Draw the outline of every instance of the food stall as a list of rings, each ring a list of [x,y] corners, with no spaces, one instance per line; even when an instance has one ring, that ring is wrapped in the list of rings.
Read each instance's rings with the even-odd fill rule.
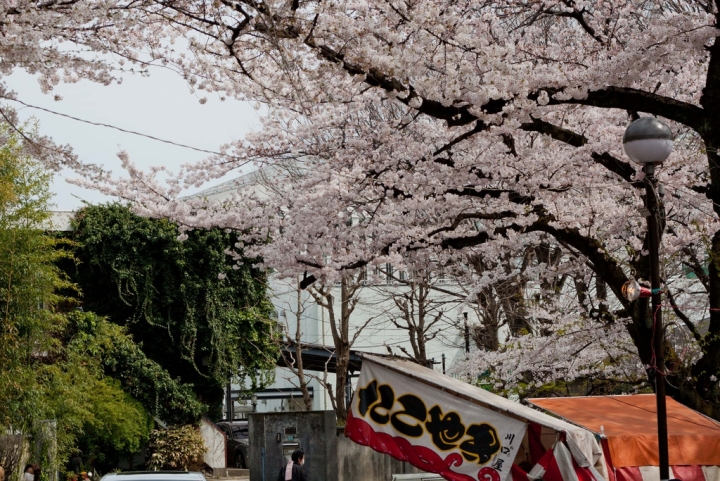
[[[594,434],[600,441],[608,481],[654,481],[659,479],[656,401],[654,394],[634,395],[529,399],[530,404],[586,429]],[[667,397],[667,413],[670,477],[684,481],[720,481],[720,423],[705,416]]]
[[[344,434],[353,441],[407,462],[428,473],[436,473],[451,481],[528,481],[529,475],[548,481],[605,481],[607,476],[602,449],[591,431],[406,360],[397,360],[365,355],[357,388],[353,396]]]

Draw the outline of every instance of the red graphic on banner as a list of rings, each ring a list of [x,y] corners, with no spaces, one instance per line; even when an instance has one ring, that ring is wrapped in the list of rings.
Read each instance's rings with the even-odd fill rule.
[[[500,481],[500,476],[496,470],[488,467],[483,467],[478,474],[478,480],[487,481]]]
[[[463,457],[458,453],[453,453],[443,458],[432,449],[422,446],[414,446],[404,437],[394,437],[389,434],[374,431],[370,424],[361,419],[353,417],[353,412],[349,412],[344,434],[356,443],[370,447],[379,452],[386,453],[401,461],[405,461],[426,472],[433,472],[439,474],[449,481],[477,481],[470,476],[455,472],[449,469],[453,466],[457,467],[463,464]],[[477,480],[482,481],[500,481],[500,477],[497,471],[489,467],[484,467],[479,470]]]

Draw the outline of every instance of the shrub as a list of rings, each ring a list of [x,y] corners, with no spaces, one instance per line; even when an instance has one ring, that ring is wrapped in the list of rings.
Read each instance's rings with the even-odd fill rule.
[[[148,469],[155,470],[186,470],[195,471],[199,470],[203,463],[203,457],[207,449],[198,427],[191,425],[186,425],[151,431],[149,445],[151,455],[148,465]]]

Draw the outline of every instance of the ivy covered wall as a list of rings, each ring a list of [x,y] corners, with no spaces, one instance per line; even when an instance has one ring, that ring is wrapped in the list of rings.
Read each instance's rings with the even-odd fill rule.
[[[191,385],[196,397],[209,408],[208,415],[220,418],[224,385],[231,376],[246,383],[248,390],[261,387],[271,380],[278,354],[272,305],[266,293],[266,273],[247,259],[237,263],[228,252],[236,243],[234,234],[220,229],[191,231],[181,237],[176,225],[168,221],[135,216],[125,205],[115,204],[86,207],[76,214],[72,238],[78,244],[74,254],[78,261],[65,267],[72,280],[78,284],[83,294],[81,302],[84,309],[107,317],[111,322],[125,327],[146,356],[166,370],[172,378]]]

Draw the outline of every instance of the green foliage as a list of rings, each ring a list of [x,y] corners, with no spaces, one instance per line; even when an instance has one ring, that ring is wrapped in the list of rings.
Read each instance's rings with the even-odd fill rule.
[[[127,333],[126,328],[110,322],[94,313],[76,311],[69,314],[70,325],[65,334],[71,350],[82,358],[98,359],[101,363],[94,368],[98,377],[104,374],[116,378],[124,390],[135,398],[153,415],[172,424],[180,424],[196,422],[207,408],[199,402],[190,385],[183,384],[173,378],[157,363],[149,359]]]
[[[121,457],[136,452],[146,441],[153,426],[153,420],[141,404],[122,390],[118,381],[110,378],[99,378],[93,375],[93,367],[69,361],[45,366],[44,377],[38,399],[38,404],[46,419],[57,420],[57,441],[59,458],[63,463],[72,451],[79,448],[92,462],[105,466],[107,462],[115,462]]]
[[[90,314],[63,312],[72,306],[72,299],[60,293],[73,293],[74,286],[57,266],[58,262],[69,259],[68,242],[46,234],[49,223],[49,184],[52,176],[25,151],[21,137],[0,124],[0,432],[22,433],[29,442],[32,461],[40,463],[44,473],[53,472],[80,445],[92,456],[132,452],[145,442],[152,426],[149,414],[139,403],[121,389],[121,382],[105,377],[101,354],[131,349],[131,340],[125,336],[98,335],[112,330],[108,323]],[[96,323],[93,334],[78,327],[89,322]]]
[[[55,248],[61,241],[45,235],[43,230],[49,218],[48,208],[50,176],[39,163],[26,154],[18,135],[10,135],[6,126],[0,126],[0,239],[0,387],[0,426],[27,426],[38,420],[38,412],[31,407],[35,404],[37,370],[35,366],[42,365],[56,356],[59,348],[56,337],[65,325],[63,317],[52,309],[64,300],[57,292],[61,289],[69,289],[71,285],[56,266],[58,260],[67,254]]]
[[[86,448],[81,451],[89,453],[99,460],[103,462],[109,453],[122,453],[126,454],[139,452],[146,441],[153,426],[153,421],[151,417],[139,402],[123,391],[118,381],[110,378],[106,378],[96,383],[95,388],[88,394],[92,397],[91,412],[92,416],[86,419],[83,428],[82,442]]]
[[[234,270],[232,258],[224,252],[236,242],[234,235],[219,229],[191,231],[184,242],[179,240],[177,226],[167,221],[137,217],[123,204],[85,207],[76,216],[74,240],[81,246],[75,251],[80,263],[67,269],[84,292],[83,307],[108,317],[112,322],[125,326],[149,358],[157,362],[175,378],[193,385],[198,398],[213,407],[220,407],[223,386],[232,375],[238,378],[251,377],[253,389],[269,380],[278,354],[274,336],[274,322],[271,318],[272,306],[267,297],[265,273],[246,263]]]
[[[193,425],[186,425],[160,430],[154,430],[151,434],[150,441],[148,445],[151,453],[148,468],[152,470],[199,470],[203,460],[203,456],[207,450],[198,427]]]

